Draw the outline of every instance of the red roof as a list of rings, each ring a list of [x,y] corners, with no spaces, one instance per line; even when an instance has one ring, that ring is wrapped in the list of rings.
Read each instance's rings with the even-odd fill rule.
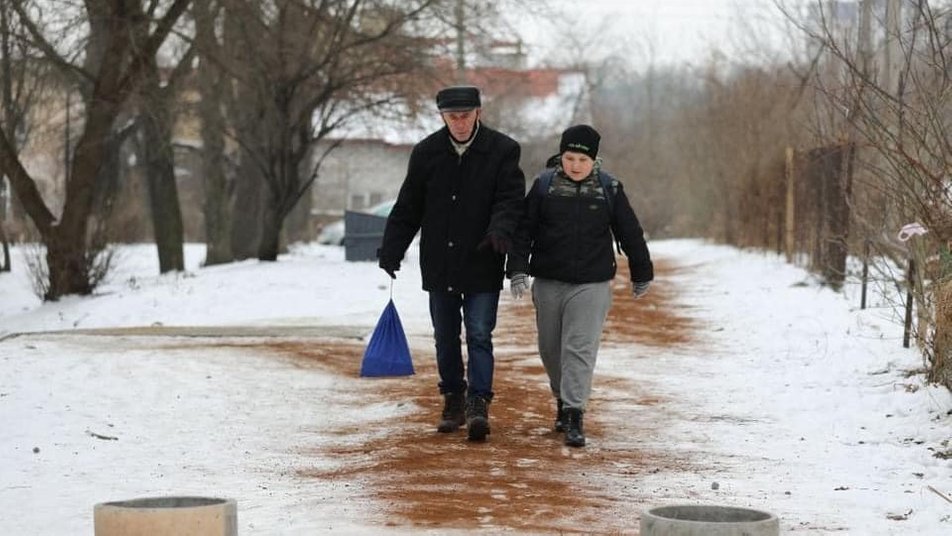
[[[558,94],[560,76],[567,71],[556,69],[545,69],[515,70],[500,68],[483,68],[469,71],[466,76],[470,83],[478,87],[488,96],[505,95],[510,95],[522,97],[534,97],[539,98]]]
[[[500,67],[478,67],[466,70],[466,83],[479,87],[484,96],[493,97],[503,95],[522,97],[544,98],[558,94],[560,77],[576,70],[553,68],[515,69]],[[441,78],[445,86],[455,83],[456,77],[452,64],[447,61],[438,66],[439,70],[444,73]],[[439,88],[431,90],[434,94]]]

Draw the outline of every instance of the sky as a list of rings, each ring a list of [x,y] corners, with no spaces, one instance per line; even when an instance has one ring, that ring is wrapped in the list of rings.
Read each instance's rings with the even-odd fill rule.
[[[374,398],[374,383],[305,367],[240,347],[228,332],[290,337],[334,334],[367,340],[387,300],[394,299],[414,354],[432,347],[425,292],[421,292],[416,250],[411,249],[395,284],[371,262],[345,262],[342,247],[300,244],[271,264],[252,261],[202,268],[203,246],[192,244],[186,248],[186,272],[158,276],[154,245],[120,247],[115,270],[94,296],[41,304],[32,293],[24,266],[25,249],[14,247],[14,271],[0,276],[0,534],[91,535],[95,503],[159,495],[225,496],[236,500],[241,535],[370,534],[433,534],[446,532],[400,524],[369,526],[382,507],[369,499],[362,482],[302,481],[297,470],[339,465],[323,448],[393,432],[404,414],[435,409]],[[664,404],[639,406],[630,423],[613,422],[621,408],[606,400],[593,418],[616,424],[589,438],[588,451],[609,459],[621,447],[677,455],[696,461],[689,467],[665,466],[629,477],[633,525],[642,506],[691,503],[739,506],[768,511],[780,517],[782,534],[828,534],[941,536],[952,532],[952,461],[934,455],[951,452],[952,394],[923,380],[921,354],[901,347],[901,324],[888,299],[876,285],[867,309],[859,310],[855,277],[838,294],[776,255],[719,246],[694,239],[650,242],[654,261],[673,266],[652,287],[673,289],[673,307],[701,325],[698,342],[661,348],[632,342],[601,345],[593,397],[603,397],[622,381],[637,385],[638,395],[663,400]],[[221,336],[177,337],[83,330],[147,326],[216,328]],[[657,435],[620,432],[651,423]],[[346,423],[357,431],[343,437],[333,429]],[[92,434],[118,437],[113,441],[96,439]]]
[[[751,53],[752,48],[763,52],[763,43],[778,43],[780,30],[783,26],[783,18],[771,0],[593,0],[582,2],[556,0],[552,3],[559,22],[554,23],[538,20],[533,23],[518,25],[534,53],[546,57],[572,57],[578,50],[561,32],[573,31],[583,34],[585,53],[598,57],[607,54],[619,56],[639,67],[648,63],[667,64],[699,64],[710,58],[712,46],[730,54]],[[757,46],[752,46],[751,35],[758,36]]]

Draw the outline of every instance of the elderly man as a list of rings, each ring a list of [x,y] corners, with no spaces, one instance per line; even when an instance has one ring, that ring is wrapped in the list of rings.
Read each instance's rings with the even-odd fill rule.
[[[471,86],[455,86],[439,90],[435,101],[445,126],[419,142],[412,150],[405,179],[388,219],[381,247],[378,252],[379,266],[394,279],[406,251],[417,232],[421,230],[420,257],[423,289],[429,293],[429,306],[436,347],[440,391],[445,401],[437,431],[445,433],[454,432],[466,423],[469,441],[483,441],[490,432],[488,406],[493,397],[494,362],[492,336],[496,322],[499,293],[502,288],[505,256],[522,213],[525,179],[519,164],[521,146],[515,141],[480,122],[481,100],[479,89]],[[466,332],[467,361],[464,367],[460,338],[463,324]]]

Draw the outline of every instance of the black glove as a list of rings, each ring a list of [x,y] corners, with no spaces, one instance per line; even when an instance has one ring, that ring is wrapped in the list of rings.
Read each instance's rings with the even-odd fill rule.
[[[494,252],[500,255],[508,253],[511,248],[511,243],[507,238],[494,234],[488,234],[480,243],[477,247],[477,250],[482,250],[490,246]]]
[[[400,262],[398,261],[394,262],[381,259],[378,262],[378,266],[386,272],[392,279],[396,279],[395,272],[400,269]]]
[[[635,299],[639,299],[643,297],[648,291],[650,285],[650,281],[643,282],[632,282],[632,294]]]

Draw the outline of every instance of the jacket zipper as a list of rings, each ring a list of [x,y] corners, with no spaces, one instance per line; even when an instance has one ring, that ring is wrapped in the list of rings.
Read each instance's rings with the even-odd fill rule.
[[[574,265],[575,279],[578,280],[580,276],[580,260],[579,249],[581,242],[580,224],[581,222],[581,182],[575,182],[575,186],[576,190],[575,195],[575,210],[576,212],[574,230],[575,230],[575,238],[574,242],[576,247],[576,251],[574,255]]]

